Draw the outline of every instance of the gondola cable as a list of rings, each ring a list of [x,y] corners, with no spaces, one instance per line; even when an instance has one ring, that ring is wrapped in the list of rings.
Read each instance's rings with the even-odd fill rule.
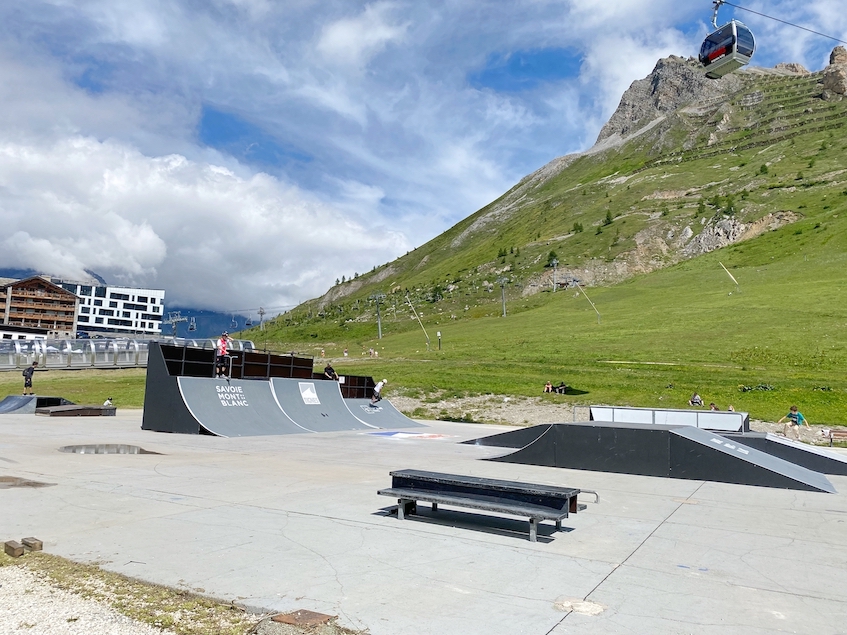
[[[843,44],[847,44],[847,41],[801,26],[769,15],[728,2],[724,0],[720,0],[719,5],[723,4],[752,13],[756,15],[770,19],[781,23],[790,26],[827,38]]]

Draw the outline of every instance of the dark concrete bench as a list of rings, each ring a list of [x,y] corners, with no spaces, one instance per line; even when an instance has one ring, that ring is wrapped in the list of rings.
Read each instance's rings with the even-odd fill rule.
[[[581,490],[577,489],[440,473],[408,469],[390,472],[393,487],[377,491],[379,495],[390,496],[398,499],[397,516],[401,521],[406,515],[415,513],[417,501],[429,502],[436,513],[439,504],[510,514],[529,518],[530,528],[529,540],[535,543],[539,520],[555,520],[556,531],[561,530],[561,520],[586,507],[578,503],[577,497]]]

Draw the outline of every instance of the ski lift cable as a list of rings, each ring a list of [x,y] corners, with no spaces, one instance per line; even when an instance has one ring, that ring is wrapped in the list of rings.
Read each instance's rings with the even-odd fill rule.
[[[838,38],[787,21],[734,4],[725,0],[721,0],[720,4],[723,4],[767,18],[781,23],[790,26],[827,38],[843,44],[847,44],[847,42]]]

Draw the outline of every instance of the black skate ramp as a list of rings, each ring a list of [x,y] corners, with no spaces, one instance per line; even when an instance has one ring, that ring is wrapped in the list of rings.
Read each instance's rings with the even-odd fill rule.
[[[283,412],[268,381],[218,379],[191,377],[178,377],[177,381],[183,401],[191,415],[197,421],[203,432],[225,437],[236,437],[303,433],[315,431],[294,421]]]
[[[737,441],[761,451],[823,474],[847,475],[847,456],[824,448],[803,443],[785,437],[770,433],[758,433],[752,432],[741,434],[721,434],[726,438]]]
[[[34,414],[37,408],[41,408],[70,405],[74,403],[61,397],[34,395],[8,395],[0,403],[0,414],[6,414],[10,413],[21,414]]]
[[[344,403],[353,416],[364,423],[384,429],[401,428],[427,427],[407,417],[394,407],[387,399],[383,399],[372,406],[369,399],[345,399]]]
[[[318,379],[314,380],[279,378],[273,378],[271,382],[272,390],[283,412],[292,420],[304,427],[316,432],[328,432],[371,429],[378,428],[379,424],[368,424],[354,416],[345,404],[338,382]]]
[[[629,474],[733,483],[737,484],[834,493],[835,489],[824,475],[714,433],[690,426],[677,426],[587,422],[583,423],[549,425],[535,440],[515,452],[488,460],[524,464]]]
[[[552,428],[554,424],[540,424],[534,426],[522,428],[485,437],[464,441],[463,444],[520,449],[527,446],[534,442],[541,436],[546,433]]]

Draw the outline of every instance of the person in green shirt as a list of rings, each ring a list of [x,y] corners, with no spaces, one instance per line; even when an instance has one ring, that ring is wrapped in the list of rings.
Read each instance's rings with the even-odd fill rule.
[[[808,427],[810,427],[809,423],[802,413],[800,413],[796,405],[791,405],[789,412],[776,423],[781,423],[787,420],[784,429],[785,436],[799,441],[799,427],[805,424]]]

